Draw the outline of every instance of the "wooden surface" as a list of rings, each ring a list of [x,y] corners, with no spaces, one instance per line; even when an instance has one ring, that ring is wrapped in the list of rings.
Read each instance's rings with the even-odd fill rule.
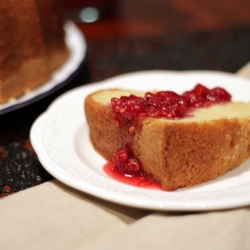
[[[53,94],[31,105],[0,116],[0,195],[5,196],[53,179],[51,175],[46,172],[33,151],[29,138],[30,129],[33,123],[40,114],[45,111],[54,99],[72,88],[96,81],[100,81],[113,76],[134,71],[158,69],[169,70],[219,70],[234,73],[249,61],[250,57],[250,1],[246,0],[164,0],[115,0],[109,0],[109,8],[114,1],[113,11],[104,10],[99,21],[92,23],[78,23],[78,26],[85,36],[87,44],[87,53],[76,77],[70,81],[67,85]],[[84,7],[85,1],[71,0],[67,4],[67,16],[72,16],[72,12],[76,11],[75,7]],[[90,2],[98,5],[98,0]]]

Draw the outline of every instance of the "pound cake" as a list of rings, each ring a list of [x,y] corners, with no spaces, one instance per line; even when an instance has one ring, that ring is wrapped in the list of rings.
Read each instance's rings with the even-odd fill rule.
[[[66,46],[64,38],[65,34],[63,29],[64,19],[63,2],[60,0],[52,0],[48,1],[40,0],[25,0],[21,1],[15,0],[5,0],[0,2],[0,104],[6,103],[11,99],[16,98],[28,92],[44,83],[50,79],[54,70],[61,66],[69,56],[69,52]]]
[[[84,103],[85,114],[90,131],[90,139],[96,151],[102,155],[105,159],[114,161],[114,170],[133,175],[133,172],[141,171],[147,176],[157,182],[163,190],[169,191],[184,187],[189,187],[212,180],[237,167],[250,157],[250,103],[236,102],[231,102],[231,95],[221,88],[217,88],[210,90],[199,84],[191,91],[187,91],[181,96],[169,91],[154,93],[142,93],[118,89],[110,89],[98,91],[87,96]],[[163,103],[161,97],[167,96]],[[215,94],[219,92],[219,99]],[[153,102],[150,97],[154,96]]]

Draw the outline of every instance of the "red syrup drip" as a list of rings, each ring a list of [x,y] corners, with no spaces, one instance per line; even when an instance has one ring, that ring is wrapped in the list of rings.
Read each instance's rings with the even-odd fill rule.
[[[114,162],[112,161],[108,161],[103,167],[104,172],[111,178],[123,183],[133,186],[150,189],[161,190],[161,189],[157,183],[153,181],[148,178],[141,172],[140,172],[133,174],[127,174],[121,173],[118,171],[114,169]]]

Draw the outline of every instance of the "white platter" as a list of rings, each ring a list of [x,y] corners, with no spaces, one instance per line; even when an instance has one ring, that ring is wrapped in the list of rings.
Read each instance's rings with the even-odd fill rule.
[[[94,151],[89,140],[88,129],[84,114],[83,107],[84,98],[90,93],[97,90],[113,87],[145,91],[160,90],[172,90],[179,93],[192,89],[195,84],[199,82],[209,87],[219,86],[227,89],[233,96],[233,100],[250,101],[250,81],[232,74],[207,71],[189,71],[185,72],[163,71],[146,71],[122,75],[97,83],[90,84],[70,91],[64,94],[54,101],[47,111],[38,118],[33,125],[31,131],[31,141],[40,161],[44,168],[56,178],[69,186],[105,200],[129,206],[147,209],[171,211],[199,211],[224,209],[242,206],[250,204],[250,159],[236,169],[215,180],[191,188],[181,189],[172,192],[168,192],[157,190],[153,190],[130,186],[114,180],[109,177],[103,172],[102,168],[105,163],[104,159]]]
[[[50,80],[39,87],[24,95],[7,103],[0,105],[0,115],[20,108],[35,102],[57,90],[63,86],[73,78],[77,72],[79,68],[85,57],[86,51],[86,47],[87,47],[85,39],[82,33],[75,24],[71,21],[67,21],[64,26],[66,36],[65,37],[65,41],[68,48],[70,52],[70,56],[64,64],[54,72]]]

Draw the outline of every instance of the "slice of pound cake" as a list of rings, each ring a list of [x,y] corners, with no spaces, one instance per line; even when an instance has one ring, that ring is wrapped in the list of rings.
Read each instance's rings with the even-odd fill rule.
[[[131,176],[139,170],[149,178],[157,182],[163,190],[175,190],[182,187],[189,187],[212,180],[237,167],[250,157],[250,103],[236,102],[231,102],[231,94],[220,88],[208,89],[199,83],[194,89],[179,95],[169,91],[162,91],[154,93],[142,93],[117,89],[111,89],[98,91],[87,96],[84,106],[86,117],[90,130],[90,139],[96,151],[106,159],[114,161],[114,170]]]

